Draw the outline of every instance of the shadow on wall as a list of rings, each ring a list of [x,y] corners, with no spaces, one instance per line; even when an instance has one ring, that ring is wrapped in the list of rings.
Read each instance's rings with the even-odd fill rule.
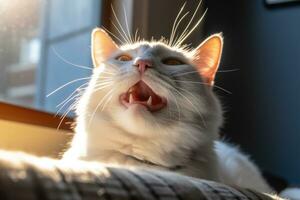
[[[300,162],[299,158],[300,152],[299,144],[300,140],[300,92],[300,81],[298,77],[300,73],[300,25],[299,21],[300,15],[300,3],[273,7],[266,7],[263,1],[239,1],[223,2],[211,0],[205,4],[209,9],[208,15],[206,19],[205,30],[207,34],[217,31],[223,31],[225,38],[225,46],[222,64],[225,69],[239,68],[239,71],[228,74],[218,74],[217,83],[233,92],[233,95],[220,94],[223,100],[226,111],[225,117],[227,118],[223,131],[228,138],[237,143],[264,169],[270,172],[284,177],[292,183],[300,184]]]

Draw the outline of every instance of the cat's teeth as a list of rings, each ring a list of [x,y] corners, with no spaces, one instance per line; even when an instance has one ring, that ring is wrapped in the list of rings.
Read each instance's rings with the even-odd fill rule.
[[[152,104],[152,96],[149,96],[149,97],[147,101],[147,105],[151,106]]]
[[[131,93],[129,96],[129,103],[132,103],[133,101],[133,97]]]

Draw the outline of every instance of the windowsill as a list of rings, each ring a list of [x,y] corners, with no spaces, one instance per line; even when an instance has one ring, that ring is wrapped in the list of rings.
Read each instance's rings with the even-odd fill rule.
[[[2,102],[0,102],[0,119],[10,121],[18,122],[27,124],[34,125],[51,128],[71,131],[72,129],[72,125],[74,121],[74,119],[69,117],[64,118],[60,126],[59,125],[61,121],[61,116],[56,116],[53,114],[33,109],[10,104]]]
[[[24,152],[35,155],[39,156],[43,156],[55,158],[61,158],[62,154],[68,148],[73,135],[70,131],[63,130],[59,130],[52,128],[44,127],[30,124],[26,124],[13,121],[4,120],[0,119],[0,149],[3,150]]]

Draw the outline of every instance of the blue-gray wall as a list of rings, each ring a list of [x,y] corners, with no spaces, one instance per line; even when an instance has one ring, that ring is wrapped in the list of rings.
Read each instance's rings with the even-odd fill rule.
[[[92,71],[81,69],[68,63],[69,62],[77,65],[81,65],[89,67],[92,69],[92,65],[90,53],[90,34],[93,28],[100,25],[101,0],[49,0],[44,2],[44,14],[42,22],[43,30],[41,34],[42,36],[42,56],[39,66],[38,81],[37,85],[39,86],[36,103],[38,107],[46,111],[55,112],[58,110],[57,105],[64,100],[80,85],[88,81],[89,80],[84,80],[73,83],[47,98],[46,96],[54,90],[68,82],[77,79],[90,76]],[[61,110],[62,114],[68,106]]]
[[[244,150],[252,156],[259,166],[267,171],[285,178],[291,183],[300,184],[300,77],[300,2],[284,6],[266,7],[263,0],[242,0],[226,1],[208,0],[206,5],[209,9],[206,21],[206,35],[216,32],[223,31],[225,39],[224,55],[221,66],[222,69],[240,68],[239,72],[223,73],[218,73],[216,84],[220,85],[233,92],[232,96],[223,93],[219,93],[224,102],[226,122],[222,132],[235,143],[239,143]]]

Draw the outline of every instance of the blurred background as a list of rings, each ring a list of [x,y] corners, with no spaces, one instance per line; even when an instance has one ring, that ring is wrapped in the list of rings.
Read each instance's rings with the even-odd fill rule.
[[[233,0],[229,1],[203,0],[201,8],[196,18],[200,18],[207,7],[208,11],[203,21],[186,42],[195,47],[208,36],[216,32],[223,32],[225,43],[220,71],[217,75],[216,84],[233,93],[228,94],[216,89],[217,93],[223,102],[225,121],[221,134],[230,141],[239,145],[263,169],[271,173],[284,178],[293,184],[300,184],[300,59],[300,2],[284,3],[286,0]],[[54,113],[59,109],[58,105],[70,95],[77,87],[86,82],[91,73],[91,69],[85,69],[73,66],[78,65],[92,68],[90,56],[90,31],[97,26],[104,26],[112,32],[117,34],[110,20],[114,20],[111,8],[112,3],[121,22],[125,26],[126,19],[133,34],[138,27],[140,37],[148,39],[152,37],[158,39],[162,36],[168,38],[174,21],[179,10],[185,1],[181,0],[40,0],[0,0],[0,97],[1,101]],[[200,0],[188,0],[185,10],[193,13]],[[69,81],[73,82],[51,96],[45,96]],[[64,113],[72,101],[61,109],[60,113]],[[183,26],[179,28],[179,34],[184,28],[188,21],[183,21]],[[128,13],[125,17],[123,8]]]

